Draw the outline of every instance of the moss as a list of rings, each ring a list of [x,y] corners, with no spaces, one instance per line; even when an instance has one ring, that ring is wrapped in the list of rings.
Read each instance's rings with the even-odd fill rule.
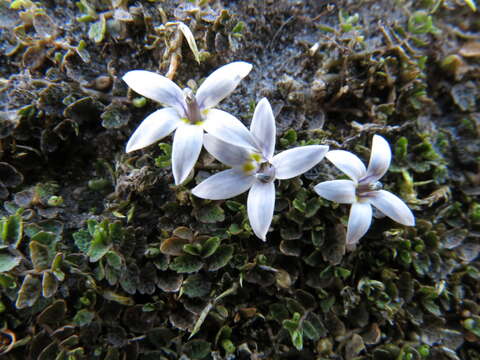
[[[334,2],[224,2],[225,7],[204,1],[163,2],[103,1],[80,0],[73,4],[58,2],[0,1],[0,22],[7,25],[0,35],[6,55],[0,59],[0,136],[1,140],[0,193],[3,200],[0,245],[0,311],[3,317],[0,354],[7,359],[40,358],[96,359],[219,358],[290,358],[407,359],[480,358],[473,344],[478,340],[479,248],[475,237],[479,227],[478,179],[480,151],[478,117],[478,56],[470,36],[480,29],[471,2],[420,1]],[[276,116],[279,148],[318,143],[356,152],[368,160],[369,139],[377,132],[395,144],[392,170],[382,180],[408,202],[418,218],[416,228],[405,228],[385,218],[376,218],[369,232],[354,250],[344,246],[346,207],[318,199],[311,186],[339,175],[326,160],[302,177],[279,183],[273,227],[264,243],[255,238],[247,220],[246,195],[223,202],[208,202],[192,197],[189,190],[209,173],[223,169],[204,152],[195,170],[197,176],[184,186],[174,187],[170,169],[171,139],[129,155],[123,154],[126,141],[139,122],[159,106],[128,91],[120,77],[131,69],[146,69],[166,74],[182,86],[197,87],[210,71],[224,63],[240,59],[254,63],[254,71],[220,107],[248,123],[258,98],[269,97]],[[192,32],[197,51],[180,36],[175,20],[184,23]]]

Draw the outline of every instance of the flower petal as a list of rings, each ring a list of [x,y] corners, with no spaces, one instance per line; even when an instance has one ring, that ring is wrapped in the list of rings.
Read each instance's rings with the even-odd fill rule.
[[[365,234],[368,230],[371,224],[372,214],[372,210],[371,205],[367,202],[357,202],[352,204],[350,211],[349,219],[348,223],[346,243],[349,244],[356,244]]]
[[[366,170],[364,165],[360,159],[357,156],[350,152],[342,150],[333,150],[328,152],[325,156],[329,160],[339,169],[351,178],[352,180],[357,181],[364,177],[366,174]]]
[[[176,130],[173,142],[172,155],[172,169],[175,182],[176,185],[182,184],[187,178],[194,166],[199,156],[202,147],[203,139],[203,130],[200,126],[182,123]]]
[[[389,143],[382,137],[378,135],[374,135],[372,142],[371,154],[367,171],[366,178],[369,180],[367,181],[372,183],[378,181],[387,171],[390,165],[392,155]]]
[[[338,203],[354,203],[356,200],[356,186],[354,182],[350,180],[334,180],[332,181],[326,181],[318,184],[314,188],[318,195],[328,200],[337,202]]]
[[[198,103],[201,109],[205,109],[216,106],[219,102],[229,95],[236,88],[238,84],[252,69],[252,65],[248,63],[239,61],[227,64],[221,67],[208,76],[198,89],[196,97]]]
[[[254,232],[261,240],[266,241],[266,236],[272,220],[274,210],[275,198],[275,189],[274,182],[264,183],[256,180],[249,191],[247,202],[247,210],[250,224]]]
[[[284,151],[274,156],[271,161],[275,168],[276,172],[276,179],[289,179],[298,176],[307,171],[321,161],[327,152],[329,147],[324,145],[310,145],[298,147]]]
[[[233,145],[225,142],[209,134],[204,134],[204,146],[207,151],[218,160],[224,164],[232,167],[236,167],[244,165],[248,161],[252,160],[250,155],[251,153],[246,148]]]
[[[267,159],[271,159],[275,150],[276,130],[275,120],[271,106],[269,102],[266,98],[262,98],[256,107],[250,127],[250,130],[253,136],[259,145],[263,155]]]
[[[221,200],[234,197],[248,190],[252,185],[255,180],[255,176],[249,176],[236,169],[230,169],[218,173],[211,176],[192,189],[192,193],[196,196],[201,198],[215,200]]]
[[[379,190],[370,193],[368,197],[368,201],[374,206],[387,216],[399,223],[408,226],[415,226],[415,219],[413,214],[406,204],[400,198],[393,194],[387,191],[383,190]]]
[[[126,148],[126,153],[146,147],[168,135],[177,128],[180,122],[180,119],[177,111],[172,108],[164,108],[154,112],[145,118],[137,128],[128,141]]]
[[[251,148],[256,150],[258,146],[251,133],[237,118],[230,114],[221,110],[215,109],[210,109],[206,111],[206,117],[203,126],[207,132],[225,142],[235,145]]]
[[[163,76],[153,72],[141,70],[134,70],[126,73],[122,78],[127,84],[131,88],[137,93],[143,96],[168,106],[173,107],[179,112],[180,116],[184,116],[186,107],[182,90],[173,82],[167,78]]]

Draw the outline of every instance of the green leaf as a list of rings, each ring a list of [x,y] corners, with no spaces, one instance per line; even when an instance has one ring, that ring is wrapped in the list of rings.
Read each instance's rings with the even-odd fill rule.
[[[57,291],[58,289],[58,281],[56,277],[49,271],[45,271],[43,274],[42,283],[42,293],[43,297],[48,298],[52,297]]]
[[[44,270],[49,269],[51,264],[50,259],[49,251],[47,246],[40,243],[36,241],[31,241],[29,245],[30,255],[34,268],[35,272],[40,272]]]
[[[20,214],[15,214],[6,218],[2,218],[0,223],[1,227],[1,239],[2,241],[0,245],[12,245],[16,248],[18,247],[22,239],[23,233],[23,222],[22,218]]]
[[[290,333],[291,340],[293,345],[294,345],[297,350],[302,350],[303,348],[303,331],[300,327],[300,320],[301,316],[298,312],[294,313],[292,319],[288,319],[283,321],[282,324],[285,329]]]
[[[28,273],[25,277],[21,287],[19,291],[15,306],[19,309],[23,309],[24,308],[33,306],[39,297],[41,290],[41,281],[36,277]]]
[[[211,284],[207,277],[203,275],[199,274],[189,276],[184,282],[183,285],[183,291],[187,296],[192,298],[199,297],[203,297],[209,294],[211,288]]]
[[[408,21],[408,31],[415,35],[430,33],[434,33],[436,30],[434,26],[432,16],[428,12],[423,10],[420,10],[413,13],[410,17]]]
[[[207,240],[204,243],[202,248],[201,255],[203,258],[207,258],[214,254],[217,250],[221,243],[221,241],[219,237],[212,237]]]
[[[73,319],[73,322],[80,327],[85,326],[91,323],[95,316],[95,314],[94,313],[90,311],[85,309],[80,309],[76,314]]]
[[[232,33],[242,33],[245,27],[245,23],[243,21],[239,21],[233,28],[232,31]]]
[[[54,260],[52,262],[51,270],[57,279],[57,280],[62,281],[64,280],[65,276],[64,272],[61,270],[61,266],[63,258],[63,254],[61,253],[57,253],[55,256]]]
[[[170,269],[179,273],[191,273],[199,271],[203,266],[203,262],[198,258],[194,256],[190,255],[183,255],[175,258],[170,264]]]
[[[163,153],[163,154],[155,158],[155,165],[160,168],[165,168],[170,166],[171,164],[171,159],[172,147],[170,144],[164,143],[160,143],[159,146]]]
[[[20,262],[22,258],[14,256],[8,253],[0,253],[0,273],[6,272],[11,270],[17,266]]]
[[[288,129],[280,139],[280,145],[283,147],[287,147],[292,145],[297,142],[297,134],[295,130],[293,129]]]
[[[117,252],[113,251],[108,251],[105,256],[109,265],[113,268],[117,270],[120,270],[122,266],[122,258]]]
[[[476,12],[477,8],[476,9],[476,4],[474,0],[464,0],[465,2],[470,8],[473,12]]]
[[[98,44],[99,43],[100,43],[104,40],[107,28],[106,23],[105,17],[100,15],[100,19],[96,22],[90,25],[89,31],[88,33],[89,39],[93,41]]]
[[[187,244],[183,246],[183,252],[187,253],[188,254],[196,256],[200,255],[202,248],[201,244],[197,243],[195,244]]]
[[[193,359],[202,359],[206,357],[210,354],[211,350],[211,345],[209,342],[202,340],[192,340],[184,345],[184,350],[189,357]]]
[[[221,245],[218,249],[208,260],[208,270],[211,271],[215,271],[227,265],[233,256],[234,248],[232,245]]]
[[[74,241],[74,242],[78,249],[84,253],[87,253],[89,248],[92,237],[89,231],[85,229],[80,229],[80,230],[72,234]]]
[[[198,214],[198,219],[200,222],[209,224],[214,223],[221,222],[225,220],[225,216],[224,211],[219,205],[212,204],[212,205],[205,207],[201,209],[200,210]]]
[[[117,129],[122,127],[126,125],[129,121],[131,116],[127,109],[125,105],[112,102],[112,103],[107,106],[104,111],[101,115],[102,122],[102,126],[107,129]]]
[[[105,221],[96,226],[94,231],[93,238],[88,251],[88,255],[90,259],[90,262],[97,262],[109,251],[112,246],[111,240],[108,233],[106,229],[107,227],[107,222]]]

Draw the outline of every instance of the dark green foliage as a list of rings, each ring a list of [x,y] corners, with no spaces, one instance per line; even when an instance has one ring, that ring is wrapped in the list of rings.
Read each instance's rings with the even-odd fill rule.
[[[56,1],[0,0],[0,17],[2,48],[0,91],[0,198],[3,202],[0,218],[0,357],[4,359],[106,360],[129,359],[280,359],[409,360],[480,359],[477,344],[480,338],[479,191],[480,130],[478,20],[473,1],[255,1],[219,2],[193,1]],[[357,153],[367,163],[372,135],[377,133],[389,140],[394,154],[391,168],[382,180],[384,187],[402,197],[416,214],[416,226],[408,229],[385,218],[374,219],[369,232],[354,249],[344,245],[348,207],[320,199],[311,189],[317,182],[339,178],[339,173],[326,159],[302,177],[276,183],[277,198],[274,219],[265,244],[253,236],[247,217],[246,195],[220,202],[200,200],[189,193],[195,184],[223,167],[203,151],[191,181],[174,188],[171,170],[172,137],[166,137],[162,143],[125,155],[125,144],[136,125],[161,106],[128,90],[121,78],[128,70],[145,69],[168,75],[181,87],[197,87],[212,70],[235,59],[254,63],[254,70],[219,107],[249,124],[256,101],[265,96],[271,101],[277,120],[277,149],[309,144],[323,144]],[[177,29],[176,21],[181,21],[193,31],[199,51],[194,54]]]

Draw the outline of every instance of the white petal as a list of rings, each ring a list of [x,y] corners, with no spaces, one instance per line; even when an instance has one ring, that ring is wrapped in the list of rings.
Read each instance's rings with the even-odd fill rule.
[[[256,181],[251,188],[248,195],[247,206],[249,221],[253,231],[261,240],[266,241],[266,236],[272,220],[274,210],[275,198],[275,187],[273,182],[267,183]]]
[[[207,151],[218,160],[224,164],[232,167],[236,167],[244,165],[248,161],[252,160],[250,154],[252,153],[245,148],[229,144],[209,134],[204,134],[204,146]]]
[[[366,168],[362,162],[357,156],[350,152],[342,150],[333,150],[328,152],[325,156],[329,160],[339,169],[351,178],[352,180],[357,181],[364,177],[366,173]]]
[[[288,179],[302,174],[310,169],[322,160],[328,150],[328,146],[322,145],[310,145],[298,147],[284,151],[274,156],[271,161],[275,168],[277,179]]]
[[[274,153],[276,136],[276,128],[274,115],[270,104],[266,98],[262,98],[256,107],[250,127],[250,131],[259,145],[263,155],[267,159],[271,159]]]
[[[202,147],[203,139],[203,130],[200,126],[182,123],[177,129],[174,136],[172,152],[172,169],[175,182],[176,185],[182,184],[187,178],[194,166],[199,156]]]
[[[224,111],[216,109],[210,109],[206,111],[206,117],[203,123],[203,127],[207,132],[223,141],[234,145],[246,147],[254,149],[258,148],[257,144],[249,130],[236,118],[232,115]]]
[[[392,153],[388,142],[382,137],[378,135],[374,135],[372,142],[372,146],[369,164],[367,170],[367,176],[368,182],[375,182],[379,180],[387,171],[390,165]]]
[[[177,111],[172,108],[165,108],[156,111],[143,120],[141,124],[137,128],[128,141],[126,148],[126,153],[143,148],[150,145],[168,135],[177,128],[181,120],[180,119]]]
[[[201,109],[205,109],[216,106],[219,102],[229,95],[236,88],[238,84],[252,69],[252,65],[248,63],[239,61],[227,64],[221,67],[208,76],[198,89],[196,98]]]
[[[408,226],[414,226],[415,222],[414,215],[404,202],[400,198],[393,194],[389,192],[384,190],[379,191],[371,192],[368,197],[368,201],[374,206],[387,216],[399,223]]]
[[[354,203],[356,200],[356,186],[354,182],[350,180],[334,180],[332,181],[326,181],[318,184],[314,188],[318,195],[328,200],[337,202],[338,203]]]
[[[153,72],[141,70],[134,70],[126,73],[122,78],[127,84],[131,88],[137,93],[143,96],[168,106],[173,107],[178,111],[181,116],[184,116],[185,112],[185,106],[184,95],[182,91],[174,82],[163,76]]]
[[[248,190],[252,185],[255,180],[255,176],[248,176],[236,169],[230,169],[218,173],[211,176],[192,189],[192,193],[196,196],[201,198],[215,200],[221,200],[234,197]]]
[[[372,210],[371,205],[367,202],[357,202],[352,204],[349,217],[347,232],[347,237],[346,244],[356,244],[365,234],[368,230],[370,226],[372,217]]]

